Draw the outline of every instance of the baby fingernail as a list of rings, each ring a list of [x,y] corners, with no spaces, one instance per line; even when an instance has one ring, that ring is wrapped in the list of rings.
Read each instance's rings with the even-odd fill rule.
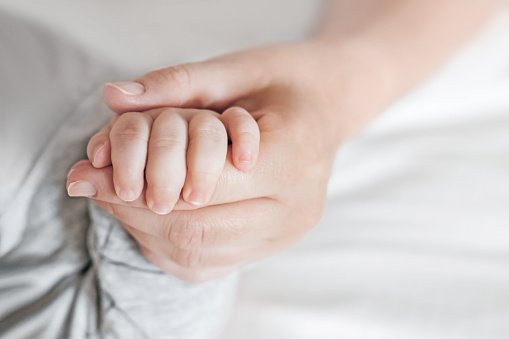
[[[112,83],[108,83],[105,85],[110,86],[111,86],[119,90],[123,93],[129,95],[134,95],[132,96],[144,94],[143,93],[145,92],[145,87],[141,84],[137,82],[116,82]]]
[[[186,199],[188,203],[193,204],[191,205],[199,206],[205,203],[205,196],[204,194],[200,192],[192,191],[189,195],[187,199]]]
[[[239,160],[241,162],[245,162],[249,163],[252,162],[252,156],[250,152],[245,152],[240,155]]]
[[[67,174],[67,178],[69,178],[69,177],[72,173],[72,172],[75,170],[71,168]]]
[[[101,150],[102,150],[105,145],[105,143],[103,143],[96,147],[96,148],[93,152],[92,164],[95,168],[96,166],[97,156]]]
[[[123,189],[118,192],[118,196],[123,200],[128,202],[136,200],[137,196],[136,198],[135,192],[129,189]]]
[[[85,181],[77,181],[70,184],[69,185],[67,191],[68,191],[68,195],[72,197],[90,197],[94,196],[97,192],[97,191],[93,184],[89,182]]]
[[[167,214],[171,211],[169,206],[168,205],[160,204],[154,204],[151,208],[151,210],[158,214],[162,215],[166,215]]]

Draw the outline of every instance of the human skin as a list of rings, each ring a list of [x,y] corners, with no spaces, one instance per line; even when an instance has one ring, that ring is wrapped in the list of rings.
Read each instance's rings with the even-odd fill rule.
[[[250,172],[236,171],[229,155],[214,194],[209,203],[197,209],[180,200],[176,209],[166,216],[157,215],[148,209],[143,198],[128,203],[118,198],[113,187],[111,167],[96,169],[86,160],[77,163],[68,179],[68,184],[79,181],[88,183],[87,190],[72,195],[90,196],[103,208],[118,219],[138,242],[144,255],[164,271],[191,282],[201,282],[225,275],[246,263],[280,251],[299,241],[320,219],[325,199],[326,187],[334,155],[341,144],[362,129],[392,102],[425,77],[466,41],[499,6],[500,2],[493,0],[365,0],[361,1],[332,1],[320,26],[310,39],[299,43],[268,46],[229,55],[203,62],[177,66],[152,72],[129,83],[116,83],[124,92],[109,84],[105,87],[104,98],[107,105],[115,112],[143,111],[160,107],[206,108],[221,111],[232,106],[242,106],[255,117],[259,125],[261,140],[258,162]],[[98,146],[93,139],[88,149],[95,150]]]
[[[88,150],[89,158],[95,168],[113,167],[113,182],[116,193],[123,201],[133,201],[139,198],[146,182],[146,189],[144,193],[148,207],[157,214],[165,215],[171,211],[181,196],[188,203],[194,206],[201,206],[209,201],[224,166],[230,139],[232,160],[236,168],[242,171],[249,171],[255,164],[258,156],[259,140],[259,130],[256,121],[247,111],[239,107],[232,107],[220,114],[207,109],[173,108],[166,107],[142,112],[131,112],[123,114],[113,114],[112,119],[90,141]],[[70,192],[76,189],[76,184],[69,188]]]

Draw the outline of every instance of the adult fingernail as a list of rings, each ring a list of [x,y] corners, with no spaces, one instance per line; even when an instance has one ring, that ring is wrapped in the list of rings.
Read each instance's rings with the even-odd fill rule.
[[[69,196],[74,197],[90,197],[94,196],[97,192],[97,191],[93,184],[89,182],[85,181],[78,181],[70,183],[67,189],[68,193]]]
[[[106,86],[111,86],[119,90],[123,93],[127,95],[132,95],[134,96],[143,94],[145,91],[145,87],[141,84],[137,82],[116,82],[112,83],[107,83]]]
[[[243,152],[239,157],[239,161],[242,162],[247,163],[251,163],[252,161],[252,156],[250,152]]]
[[[205,200],[205,196],[204,194],[200,192],[193,191],[187,196],[189,197],[185,200],[189,203],[196,206],[200,206],[200,205],[204,204]]]
[[[123,189],[118,192],[118,196],[123,200],[128,202],[136,200],[137,196],[136,198],[135,192],[129,189]]]

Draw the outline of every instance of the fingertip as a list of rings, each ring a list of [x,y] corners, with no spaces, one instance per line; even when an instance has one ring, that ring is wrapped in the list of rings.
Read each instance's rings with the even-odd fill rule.
[[[101,148],[104,144],[104,142],[109,138],[101,132],[103,132],[101,129],[101,131],[95,134],[89,141],[87,145],[87,156],[91,163],[92,162],[93,162],[95,154],[96,154],[100,147]]]
[[[180,198],[175,205],[172,210],[178,211],[181,210],[187,211],[190,210],[194,210],[198,208],[200,207],[198,207],[190,204],[182,197],[180,197]]]
[[[69,196],[72,197],[92,197],[96,195],[97,193],[97,188],[91,183],[87,181],[73,181],[75,182],[70,182],[67,186],[67,191]]]
[[[159,215],[166,215],[170,213],[172,209],[171,206],[170,206],[166,204],[156,203],[151,199],[147,198],[147,204],[150,210]]]
[[[236,169],[243,171],[248,171],[253,168],[257,160],[260,142],[260,133],[258,124],[252,115],[247,111],[240,107],[231,107],[224,112],[222,116],[222,120],[226,127],[230,138],[232,142],[232,160]]]
[[[139,194],[136,194],[134,190],[129,188],[119,188],[115,187],[116,192],[118,197],[124,201],[126,202],[130,202],[136,200],[139,196]]]
[[[185,188],[187,189],[184,189],[183,197],[186,202],[192,206],[197,207],[201,207],[205,205],[210,200],[205,193],[200,190],[198,190],[190,188]]]
[[[240,152],[235,152],[239,154],[237,155],[236,155],[234,160],[234,164],[236,168],[242,171],[247,171],[251,169],[254,166],[252,152],[248,151],[242,151]]]
[[[74,175],[80,167],[83,167],[87,165],[90,165],[90,161],[88,160],[80,160],[71,167],[68,172],[66,176],[66,186],[68,186],[73,180]]]
[[[174,208],[176,204],[176,200],[172,201],[173,197],[168,194],[163,192],[157,191],[157,189],[152,186],[148,185],[146,192],[146,196],[147,206],[155,213],[161,215],[166,215],[170,213]]]
[[[258,156],[259,151],[257,147],[246,147],[238,146],[234,145],[233,156],[233,162],[235,167],[239,170],[245,172],[249,171],[254,168],[256,164]]]
[[[145,86],[142,84],[138,82],[132,81],[128,81],[126,82],[114,82],[106,83],[104,87],[104,94],[108,91],[113,90],[120,91],[123,95],[133,96],[141,95],[146,92],[145,91]]]
[[[234,162],[235,166],[236,169],[243,172],[249,172],[252,168],[253,170],[254,165],[253,163]]]
[[[143,189],[143,185],[141,188],[137,187],[136,183],[119,183],[120,180],[116,179],[115,173],[115,169],[113,169],[113,184],[115,192],[118,198],[126,202],[131,202],[136,200],[141,196]]]
[[[117,113],[123,113],[131,110],[135,110],[139,107],[138,98],[142,98],[146,88],[141,83],[133,82],[116,82],[114,83],[106,83],[103,89],[103,99],[106,105],[113,111]]]
[[[92,157],[91,161],[92,165],[96,168],[102,168],[110,165],[111,163],[111,145],[109,139],[104,142],[96,146],[92,153]]]

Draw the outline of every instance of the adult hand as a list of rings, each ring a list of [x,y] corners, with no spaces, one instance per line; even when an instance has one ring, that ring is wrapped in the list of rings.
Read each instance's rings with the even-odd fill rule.
[[[106,167],[108,126],[95,136],[89,146],[89,157],[96,167],[86,160],[76,164],[68,180],[69,195],[89,196],[110,213],[119,219],[136,239],[147,258],[164,270],[188,281],[202,281],[226,274],[242,264],[281,250],[298,241],[320,218],[332,159],[339,144],[360,129],[388,104],[425,76],[472,34],[501,4],[498,0],[477,0],[466,3],[460,0],[401,0],[395,1],[363,0],[354,2],[331,1],[316,38],[304,43],[274,46],[239,53],[204,62],[173,67],[152,72],[132,82],[108,84],[105,88],[104,99],[112,110],[119,113],[165,107],[207,108],[220,111],[232,106],[242,106],[257,119],[261,134],[260,155],[255,168],[246,173],[235,170],[231,163],[231,152],[213,198],[206,207],[191,210],[182,201],[170,215],[162,216],[151,213],[142,199],[129,203],[119,200],[113,189],[111,167]]]
[[[231,106],[241,106],[248,110],[258,122],[261,136],[260,152],[257,164],[250,172],[240,172],[233,167],[230,149],[224,170],[212,199],[207,206],[196,209],[180,201],[173,212],[165,216],[157,215],[148,209],[143,197],[129,204],[117,198],[112,181],[112,169],[109,165],[108,126],[93,137],[88,148],[90,161],[82,161],[75,165],[68,179],[68,186],[75,182],[69,191],[71,195],[87,195],[96,201],[100,206],[118,219],[138,242],[144,255],[158,267],[185,280],[196,282],[211,279],[228,273],[245,263],[281,250],[297,242],[321,217],[332,160],[340,141],[349,136],[369,120],[370,107],[376,100],[367,105],[360,105],[355,97],[361,87],[365,95],[369,86],[360,86],[361,73],[356,73],[356,81],[350,79],[350,67],[369,69],[368,65],[355,65],[356,60],[340,53],[334,55],[323,53],[321,43],[274,46],[235,54],[202,63],[187,64],[155,71],[128,83],[113,83],[105,86],[104,97],[106,103],[114,112],[143,111],[159,107],[193,107],[214,109],[221,111]],[[335,66],[342,55],[346,71],[341,71]],[[350,110],[352,102],[356,102],[356,111]],[[137,138],[136,131],[130,131],[133,138]],[[80,187],[86,187],[88,191],[80,192]],[[376,83],[373,72],[371,83]]]

